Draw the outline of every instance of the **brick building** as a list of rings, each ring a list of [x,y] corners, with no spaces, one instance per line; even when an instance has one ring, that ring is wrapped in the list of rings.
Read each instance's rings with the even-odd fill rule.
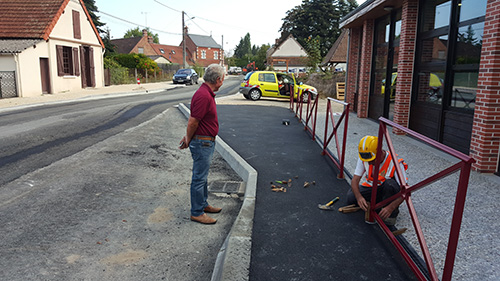
[[[382,116],[471,156],[477,161],[473,167],[476,171],[488,173],[499,172],[500,124],[500,0],[368,0],[341,20],[341,27],[349,31],[349,42],[346,99],[351,104],[358,117],[376,119]]]
[[[183,65],[183,54],[182,43],[181,47],[177,46],[158,44],[153,43],[153,38],[149,36],[147,30],[143,30],[143,34],[142,37],[136,37],[116,39],[111,40],[111,42],[116,48],[116,52],[122,54],[143,54],[157,61],[159,56],[165,59],[169,63]],[[186,62],[189,66],[193,66],[195,63],[191,51],[187,49],[186,52]]]
[[[187,34],[186,39],[186,50],[192,54],[194,63],[201,66],[206,67],[214,63],[223,65],[223,51],[221,46],[210,36],[199,35],[191,34]],[[182,41],[180,45],[182,48]]]

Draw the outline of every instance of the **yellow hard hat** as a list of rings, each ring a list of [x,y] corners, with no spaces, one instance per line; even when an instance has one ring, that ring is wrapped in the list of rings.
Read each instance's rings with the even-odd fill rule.
[[[372,136],[365,136],[360,140],[358,148],[359,156],[362,161],[368,162],[374,160],[376,157],[377,148],[378,144],[378,137]]]

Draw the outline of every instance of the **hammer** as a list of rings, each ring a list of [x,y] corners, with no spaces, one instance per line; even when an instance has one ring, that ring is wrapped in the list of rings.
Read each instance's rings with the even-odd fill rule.
[[[335,198],[326,204],[322,205],[323,204],[319,204],[318,207],[319,208],[323,210],[332,210],[332,207],[331,207],[335,202],[339,200],[339,197],[337,197]]]

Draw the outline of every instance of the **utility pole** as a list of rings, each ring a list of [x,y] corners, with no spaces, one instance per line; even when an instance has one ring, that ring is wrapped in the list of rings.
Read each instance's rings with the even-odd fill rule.
[[[185,29],[184,14],[185,14],[183,10],[182,12],[182,32],[183,40],[182,38],[183,48],[183,68],[186,68],[186,44],[185,40],[186,38]]]
[[[222,65],[224,68],[224,38],[223,40],[224,36],[222,34],[222,45],[221,56],[220,56],[222,59]]]

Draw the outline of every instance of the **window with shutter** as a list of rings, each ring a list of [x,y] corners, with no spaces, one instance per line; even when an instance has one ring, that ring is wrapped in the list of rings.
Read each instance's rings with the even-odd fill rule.
[[[81,39],[81,35],[80,20],[80,13],[77,11],[73,10],[72,12],[73,20],[73,28],[74,38],[77,39]]]
[[[58,76],[75,75],[79,75],[77,70],[76,71],[75,66],[78,64],[74,62],[73,48],[65,46],[57,45],[56,48],[57,70]]]

